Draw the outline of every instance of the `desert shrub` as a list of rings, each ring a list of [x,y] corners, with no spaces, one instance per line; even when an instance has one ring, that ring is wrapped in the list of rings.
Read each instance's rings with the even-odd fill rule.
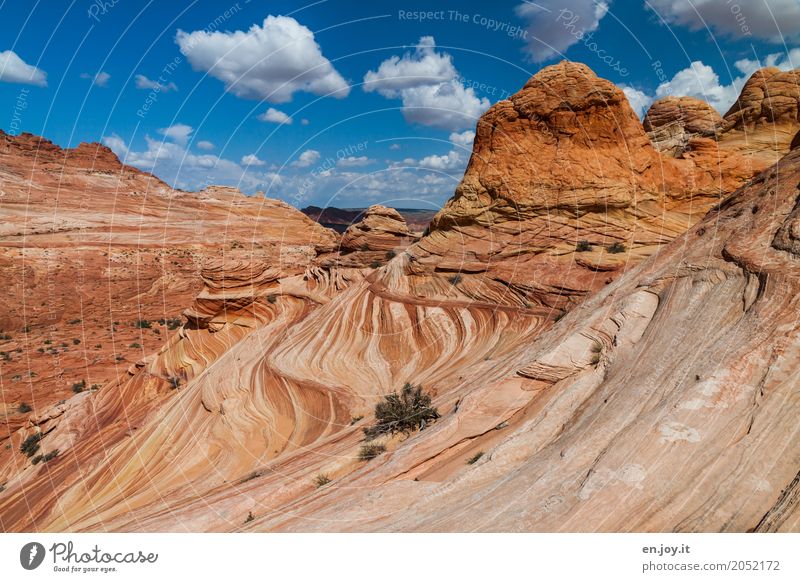
[[[385,445],[373,443],[368,443],[361,446],[358,458],[362,461],[368,461],[378,456],[386,451]]]
[[[626,251],[626,248],[624,244],[620,242],[616,242],[611,245],[607,249],[609,253],[618,254],[618,253],[622,253]]]
[[[369,251],[370,249],[369,245],[366,243],[364,243],[360,246],[360,250],[363,251]]]
[[[129,347],[132,348],[141,348],[141,345],[137,342],[132,342]]]
[[[19,406],[18,407],[18,412],[22,413],[26,413],[31,411],[32,409],[30,405],[29,405],[25,402],[21,402]]]
[[[375,269],[379,268],[382,266],[380,262],[378,261],[374,261],[370,264],[370,268]]]
[[[396,255],[395,251],[391,250],[390,250],[386,252],[385,256],[387,260],[389,260],[393,259]]]
[[[48,453],[42,455],[38,455],[32,459],[32,464],[35,465],[41,462],[47,462],[58,456],[60,450],[56,449]]]
[[[134,324],[135,327],[142,329],[150,329],[152,325],[150,321],[142,319],[138,319]]]
[[[42,433],[35,433],[28,436],[22,443],[20,447],[20,452],[31,458],[40,448],[39,442],[43,437]]]
[[[355,416],[351,417],[350,425],[352,426],[364,418],[364,416],[362,415],[357,415],[359,416]]]
[[[244,523],[248,523],[254,520],[255,519],[253,514],[251,513],[253,512],[248,512],[248,516],[246,518]]]
[[[86,387],[86,383],[85,379],[84,379],[79,382],[74,383],[72,386],[72,391],[77,394],[78,393],[82,392],[85,388]]]
[[[266,297],[267,301],[271,304],[275,304],[277,300],[277,296],[275,294],[271,294]]]
[[[592,250],[592,246],[588,241],[584,240],[577,242],[576,248],[576,252],[587,252]]]
[[[73,338],[72,341],[73,345],[79,345],[81,342],[82,341],[78,338]]]
[[[471,465],[477,462],[484,455],[484,451],[479,451],[465,462],[469,465]]]
[[[414,386],[410,383],[406,383],[399,394],[395,392],[388,394],[375,407],[376,424],[363,430],[369,439],[385,434],[393,434],[399,432],[407,433],[424,427],[426,423],[439,418],[439,413],[431,404],[431,396],[423,392],[422,386]]]
[[[315,477],[314,482],[317,488],[324,486],[332,481],[327,474],[320,473]]]
[[[448,279],[451,284],[455,286],[459,284],[463,279],[463,277],[459,274],[455,274]]]
[[[172,376],[167,379],[168,383],[169,384],[171,389],[176,389],[180,387],[181,383],[181,378],[177,376]]]
[[[81,323],[82,320],[80,319],[73,319],[68,321],[69,324],[73,325]]]

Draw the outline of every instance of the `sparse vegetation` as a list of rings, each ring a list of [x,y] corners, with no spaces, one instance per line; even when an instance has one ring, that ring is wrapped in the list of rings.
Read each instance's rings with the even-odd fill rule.
[[[152,322],[142,319],[138,319],[134,324],[135,327],[142,329],[150,329],[152,326]]]
[[[132,342],[129,347],[132,348],[136,349],[137,348],[141,348],[141,345],[137,342]]]
[[[459,284],[463,279],[463,277],[459,274],[455,274],[448,279],[451,284],[455,286]]]
[[[78,338],[73,338],[72,341],[73,345],[79,345],[81,342],[82,341]]]
[[[431,406],[431,397],[423,391],[422,386],[414,386],[407,382],[399,393],[393,392],[385,396],[383,400],[376,405],[375,410],[376,424],[363,430],[368,440],[384,434],[393,434],[399,432],[408,433],[414,430],[423,429],[428,421],[436,420],[440,417],[437,409]]]
[[[274,294],[269,294],[266,298],[269,303],[271,304],[275,304],[277,300],[277,296]]]
[[[43,437],[42,433],[36,433],[28,436],[22,443],[20,447],[20,451],[27,456],[31,457],[38,451],[40,447],[39,443]]]
[[[25,402],[21,402],[19,406],[18,407],[18,412],[21,413],[27,413],[32,411],[32,407]]]
[[[36,456],[32,460],[32,464],[36,465],[40,462],[47,462],[53,459],[58,456],[60,450],[56,449],[46,454]]]
[[[170,330],[174,330],[179,328],[182,324],[182,320],[179,316],[175,318],[163,318],[157,322],[165,326]]]
[[[389,260],[393,259],[396,255],[395,251],[391,250],[390,250],[386,252],[385,257],[388,261]]]
[[[333,480],[326,474],[320,473],[315,477],[314,482],[317,488],[321,487],[331,482]]]
[[[360,248],[361,251],[369,251],[370,249],[368,244],[367,243],[363,243]]]
[[[68,321],[69,324],[73,325],[81,323],[82,320],[80,319],[73,319]]]
[[[255,519],[253,514],[251,513],[253,512],[248,512],[248,514],[246,518],[244,523],[248,523],[254,520]]]
[[[585,240],[582,240],[577,243],[576,248],[576,252],[586,252],[591,251],[593,247],[592,246],[589,242]]]
[[[85,388],[86,387],[86,383],[85,379],[84,379],[79,382],[74,383],[72,386],[72,391],[77,394],[77,393],[81,393]]]
[[[370,264],[370,268],[375,269],[379,268],[382,266],[380,262],[378,261],[374,261]]]
[[[626,251],[626,246],[620,242],[616,242],[608,247],[607,252],[614,254],[622,253]]]
[[[364,416],[363,415],[359,415],[351,418],[350,426],[351,424],[351,426],[355,424],[364,418]]]
[[[386,447],[381,444],[372,443],[368,443],[363,445],[360,449],[358,458],[362,461],[368,461],[378,456],[386,451]]]
[[[181,378],[177,376],[172,376],[167,379],[171,389],[177,389],[180,387],[181,383]]]
[[[484,451],[479,451],[465,462],[469,465],[471,465],[477,462],[484,455]]]

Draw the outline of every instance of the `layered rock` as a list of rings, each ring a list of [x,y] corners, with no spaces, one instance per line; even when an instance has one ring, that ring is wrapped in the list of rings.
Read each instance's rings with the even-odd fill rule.
[[[348,227],[341,237],[337,254],[324,260],[323,263],[348,267],[375,267],[380,266],[417,240],[418,236],[410,231],[404,218],[397,210],[380,205],[373,205],[365,211],[360,221]]]
[[[643,122],[643,126],[655,148],[660,152],[678,157],[688,149],[689,143],[695,137],[715,137],[723,124],[722,116],[706,102],[692,97],[676,97],[670,96],[655,101],[648,110]]]
[[[800,274],[792,262],[798,236],[795,205],[800,162],[797,151],[732,196],[728,193],[752,177],[745,158],[716,138],[693,135],[678,158],[657,152],[620,90],[579,64],[563,63],[540,71],[517,95],[490,108],[478,125],[473,155],[454,197],[437,216],[429,234],[377,270],[319,265],[327,256],[311,259],[303,273],[283,272],[275,259],[212,261],[203,272],[204,287],[186,313],[188,321],[157,353],[134,364],[116,384],[71,399],[13,434],[14,451],[28,434],[44,429],[43,451],[59,446],[67,453],[35,468],[17,452],[0,469],[8,487],[0,499],[0,527],[9,530],[443,530],[642,531],[792,530],[799,523],[795,489],[797,465],[794,313]],[[381,440],[388,452],[365,464],[357,459],[364,432],[378,398],[406,382],[425,385],[442,417],[423,431]],[[382,246],[405,233],[394,215],[381,209],[370,224],[352,230],[348,241],[371,240]],[[334,482],[318,489],[313,479],[323,473]]]

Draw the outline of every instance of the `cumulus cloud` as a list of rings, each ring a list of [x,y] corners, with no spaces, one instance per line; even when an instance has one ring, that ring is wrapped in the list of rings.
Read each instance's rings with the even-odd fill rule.
[[[274,103],[289,102],[295,92],[302,91],[318,95],[331,95],[338,98],[346,97],[349,93],[349,85],[324,56],[311,31],[291,17],[269,15],[261,25],[252,25],[248,31],[223,32],[217,31],[210,32],[202,31],[186,32],[180,29],[176,36],[176,42],[195,70],[206,72],[225,83],[226,90],[240,97],[267,100]]]
[[[643,92],[629,87],[622,87],[634,110],[640,113],[639,107],[646,109],[654,99],[669,96],[692,96],[706,101],[719,112],[724,115],[735,102],[748,78],[755,72],[764,67],[776,67],[782,70],[789,70],[800,66],[800,48],[796,48],[784,53],[769,54],[761,61],[753,59],[740,59],[733,64],[738,74],[728,83],[723,82],[713,68],[700,61],[694,61],[688,67],[677,72],[670,80],[659,85],[652,97]]]
[[[281,178],[272,173],[262,171],[257,168],[244,167],[239,163],[210,154],[193,154],[182,145],[145,136],[146,150],[133,150],[122,138],[115,134],[103,138],[102,142],[113,150],[125,163],[152,173],[174,187],[190,190],[202,189],[212,184],[218,184],[236,186],[246,192],[254,192],[258,189],[266,189],[279,183]]]
[[[47,86],[46,73],[40,69],[24,62],[14,51],[7,50],[0,53],[0,81],[5,82],[14,83],[29,84],[43,87]]]
[[[204,140],[197,142],[196,146],[200,149],[205,150],[213,150],[215,146],[212,142],[205,140]]]
[[[401,148],[400,144],[394,143],[396,144],[393,144],[388,148],[392,151],[397,151],[401,149]]]
[[[800,4],[795,0],[756,0],[734,2],[718,0],[694,0],[690,2],[675,0],[649,0],[648,7],[656,13],[668,23],[685,26],[692,30],[700,30],[708,26],[718,33],[738,38],[745,37],[756,37],[778,43],[782,43],[788,38],[800,38]]]
[[[341,159],[337,162],[337,166],[344,168],[359,167],[369,165],[375,161],[365,156],[350,156]]]
[[[194,129],[190,126],[185,124],[175,124],[165,128],[158,129],[159,133],[179,144],[185,145]]]
[[[381,63],[377,70],[367,72],[364,78],[364,92],[375,92],[389,99],[402,99],[402,110],[406,121],[453,131],[474,126],[477,119],[490,105],[488,99],[477,97],[473,89],[464,86],[449,54],[435,51],[435,41],[433,37],[427,36],[421,38],[413,53],[409,51],[402,56],[393,56]]]
[[[135,86],[137,89],[152,90],[156,90],[162,92],[177,91],[178,89],[177,85],[173,82],[171,82],[164,84],[159,81],[149,79],[149,78],[144,75],[138,74],[135,77]]]
[[[542,62],[563,53],[570,47],[597,30],[601,21],[608,11],[611,1],[593,0],[538,0],[534,2],[524,2],[516,6],[515,12],[519,17],[528,21],[526,51],[534,62]]]
[[[640,90],[629,86],[620,85],[632,108],[639,118],[642,118],[653,101],[653,97]]]
[[[320,158],[320,152],[316,150],[310,149],[301,153],[297,160],[291,164],[295,167],[302,168],[308,167],[312,165],[317,162]]]
[[[118,135],[113,133],[109,136],[104,136],[102,139],[102,143],[108,147],[120,158],[124,158],[128,152],[127,146],[124,140]]]
[[[467,130],[460,133],[451,133],[449,137],[450,141],[457,146],[467,149],[471,151],[473,144],[475,136],[475,132],[471,130]]]
[[[258,119],[262,121],[280,124],[292,124],[292,119],[290,116],[283,112],[274,108],[270,107],[267,111],[259,115]]]
[[[240,163],[244,166],[262,166],[267,163],[261,160],[254,154],[249,154],[242,157]]]
[[[93,85],[100,87],[107,87],[108,82],[112,76],[109,73],[102,71],[93,75],[88,73],[81,73],[80,78],[85,79],[91,79]]]

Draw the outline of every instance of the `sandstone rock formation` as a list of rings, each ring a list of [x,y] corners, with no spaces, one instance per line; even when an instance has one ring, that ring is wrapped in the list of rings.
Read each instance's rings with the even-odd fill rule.
[[[739,152],[721,137],[692,135],[678,157],[657,151],[620,90],[582,65],[563,63],[542,70],[517,94],[494,105],[479,122],[473,154],[463,180],[426,235],[377,270],[324,264],[333,252],[298,262],[303,269],[285,270],[279,256],[261,251],[206,263],[201,291],[185,305],[185,324],[157,352],[136,362],[115,382],[35,413],[10,438],[11,452],[0,458],[0,528],[4,530],[137,531],[455,530],[520,531],[797,531],[800,520],[797,492],[797,343],[794,315],[800,272],[794,263],[800,237],[796,204],[800,179],[800,149],[751,181],[756,149]],[[442,417],[423,431],[381,439],[388,452],[364,463],[357,455],[378,398],[406,382],[425,385]],[[392,213],[378,208],[369,224],[354,228],[347,241],[372,240],[383,246],[405,233]],[[24,440],[39,433],[42,452],[61,451],[56,458],[35,465],[18,450]],[[789,122],[757,123],[759,135],[781,134]],[[321,474],[333,481],[321,488],[314,481]]]
[[[686,151],[691,140],[696,137],[715,137],[723,124],[723,120],[720,114],[706,102],[692,97],[674,97],[670,96],[658,100],[651,105],[643,121],[643,126],[655,148],[660,152],[678,157]]]
[[[74,149],[63,149],[47,140],[28,134],[13,136],[0,132],[0,276],[6,282],[0,297],[0,359],[4,396],[0,408],[5,421],[0,431],[0,443],[34,416],[77,391],[95,389],[124,372],[130,365],[158,349],[185,320],[180,315],[202,287],[200,273],[207,261],[229,257],[247,259],[256,254],[284,274],[301,274],[315,259],[317,249],[333,251],[337,237],[283,202],[242,195],[238,190],[213,187],[199,193],[176,191],[148,173],[123,165],[109,149],[98,144],[82,144]],[[33,408],[31,412],[19,412],[20,406]]]
[[[365,211],[360,221],[348,227],[341,237],[338,248],[338,253],[330,258],[326,258],[322,263],[350,267],[375,267],[380,266],[417,240],[417,236],[410,231],[403,217],[397,210],[380,205],[373,205]]]

